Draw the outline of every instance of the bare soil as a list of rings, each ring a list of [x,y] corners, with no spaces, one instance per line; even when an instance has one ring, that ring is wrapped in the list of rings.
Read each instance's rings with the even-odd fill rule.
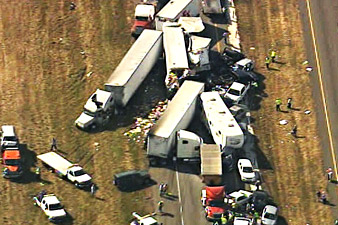
[[[247,56],[255,60],[257,72],[263,75],[264,79],[260,85],[261,94],[256,97],[256,101],[262,100],[259,106],[253,104],[255,121],[254,126],[256,134],[259,140],[259,147],[258,151],[262,157],[259,163],[263,170],[264,184],[279,206],[280,214],[288,224],[331,224],[333,220],[331,216],[330,206],[321,204],[317,201],[315,193],[320,189],[324,190],[326,182],[323,172],[322,150],[316,129],[317,123],[315,113],[308,115],[304,114],[305,110],[314,110],[314,104],[311,93],[312,89],[308,74],[302,62],[306,60],[301,23],[297,0],[286,1],[282,0],[271,1],[267,0],[255,1],[247,0],[235,1],[239,25],[242,47]],[[271,49],[277,50],[277,63],[272,63],[270,71],[265,68],[265,58]],[[282,112],[275,112],[275,98],[282,98]],[[290,96],[293,100],[295,110],[286,109],[286,101]],[[294,125],[298,126],[298,138],[295,138],[289,133]],[[279,121],[284,119],[288,121],[288,125],[280,125]]]

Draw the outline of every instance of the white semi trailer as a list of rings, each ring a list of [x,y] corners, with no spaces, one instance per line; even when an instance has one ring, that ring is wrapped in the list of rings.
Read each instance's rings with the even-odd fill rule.
[[[195,112],[199,94],[203,92],[204,88],[204,83],[197,82],[193,81],[185,81],[182,86],[178,91],[171,102],[169,103],[168,107],[164,113],[154,126],[151,129],[148,134],[147,141],[147,154],[149,158],[151,166],[155,164],[162,159],[164,163],[169,157],[173,156],[173,152],[170,150],[173,150],[176,144],[177,132],[188,127],[193,118]],[[202,143],[196,143],[198,146]]]
[[[156,30],[162,30],[163,23],[167,21],[174,22],[175,22],[182,16],[195,16],[199,15],[200,11],[200,0],[171,0],[156,14],[155,19]]]

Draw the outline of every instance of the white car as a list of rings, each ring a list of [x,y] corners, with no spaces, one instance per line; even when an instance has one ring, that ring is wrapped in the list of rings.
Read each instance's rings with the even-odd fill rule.
[[[14,126],[10,125],[3,125],[1,128],[1,140],[0,138],[1,146],[2,148],[11,147],[18,147],[19,143],[19,140],[16,134]]]
[[[256,175],[253,168],[251,161],[248,159],[239,159],[238,162],[238,167],[241,179],[244,182],[254,182],[256,177]]]
[[[243,217],[236,217],[234,220],[233,225],[251,225],[253,224],[251,219]]]
[[[267,225],[275,225],[277,221],[277,207],[272,205],[266,205],[263,211],[262,216],[262,224]]]
[[[237,82],[233,82],[231,86],[229,88],[227,92],[224,97],[230,99],[236,103],[238,103],[242,100],[249,89],[250,87],[250,85],[247,85],[247,86],[241,83]]]

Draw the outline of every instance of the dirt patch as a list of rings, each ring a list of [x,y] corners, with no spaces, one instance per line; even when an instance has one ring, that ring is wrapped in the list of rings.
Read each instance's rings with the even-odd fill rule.
[[[272,170],[263,170],[265,184],[280,208],[280,213],[289,224],[329,224],[333,221],[331,216],[329,207],[318,203],[315,194],[318,189],[325,188],[326,181],[323,172],[322,154],[316,129],[316,119],[315,114],[305,115],[304,111],[308,109],[313,110],[314,106],[311,93],[312,89],[309,78],[309,74],[305,71],[305,66],[301,63],[306,60],[300,16],[296,0],[288,1],[279,0],[275,1],[253,1],[246,0],[235,2],[238,15],[241,40],[244,52],[251,58],[255,60],[257,72],[265,77],[264,83],[260,86],[265,88],[263,100],[259,111],[253,112],[255,119],[254,129],[259,140],[259,147],[272,165]],[[277,50],[277,63],[273,63],[270,70],[265,69],[264,59],[271,49]],[[282,108],[283,112],[275,112],[275,98],[281,98],[283,102]],[[298,110],[287,110],[286,101],[289,97],[293,98],[294,106]],[[296,139],[289,134],[294,125],[298,125],[298,135],[303,137]],[[287,125],[278,125],[281,119],[289,120]]]

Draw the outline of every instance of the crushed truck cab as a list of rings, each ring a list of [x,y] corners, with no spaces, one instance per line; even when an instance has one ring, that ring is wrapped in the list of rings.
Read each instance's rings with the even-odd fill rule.
[[[22,165],[22,163],[20,151],[18,148],[7,148],[2,151],[2,163],[4,167],[3,173],[2,174],[4,178],[9,178],[9,179],[13,178],[17,178],[21,176],[23,172]]]
[[[64,221],[66,218],[67,214],[57,197],[55,195],[51,194],[48,195],[41,192],[36,196],[32,199],[35,201],[35,205],[41,208],[43,211],[47,216],[49,220],[50,221],[55,223]]]
[[[87,101],[84,107],[84,109],[80,116],[79,116],[75,122],[76,126],[82,129],[92,129],[96,128],[99,124],[104,124],[109,121],[109,119],[113,111],[113,106],[114,102],[113,98],[113,94],[110,92],[98,89],[90,96],[90,97]]]

